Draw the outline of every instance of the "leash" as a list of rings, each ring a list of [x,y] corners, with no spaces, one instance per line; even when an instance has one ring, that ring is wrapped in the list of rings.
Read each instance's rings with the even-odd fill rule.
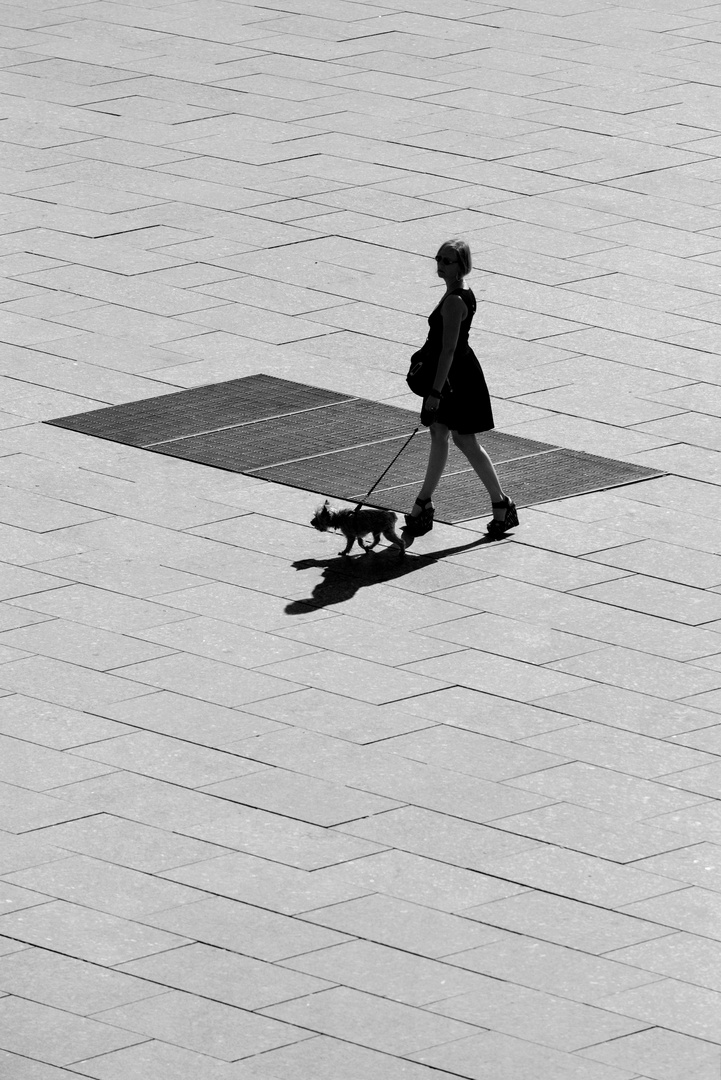
[[[419,424],[407,439],[388,465],[382,474],[378,478],[361,501],[356,504],[354,514],[357,515],[372,493],[381,481],[386,475],[423,425]]]

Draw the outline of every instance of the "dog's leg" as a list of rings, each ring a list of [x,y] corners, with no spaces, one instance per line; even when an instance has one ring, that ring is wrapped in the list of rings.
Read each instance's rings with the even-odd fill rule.
[[[367,545],[366,550],[369,551],[376,547],[379,544],[381,535],[380,532],[373,532],[373,543]]]
[[[405,544],[401,537],[398,536],[393,526],[388,526],[383,532],[383,536],[390,542],[399,548],[400,554],[405,554]]]
[[[347,542],[346,547],[338,553],[342,556],[348,556],[353,545],[355,537],[353,535],[347,536],[345,533]]]

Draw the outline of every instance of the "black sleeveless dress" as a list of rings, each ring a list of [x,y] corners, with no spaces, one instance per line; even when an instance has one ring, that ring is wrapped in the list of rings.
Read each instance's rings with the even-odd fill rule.
[[[480,363],[467,342],[476,306],[473,290],[458,288],[446,295],[459,295],[467,307],[468,315],[461,323],[458,340],[448,378],[437,413],[437,421],[462,434],[483,432],[495,428],[490,397]],[[444,297],[428,318],[429,328],[428,341],[436,346],[439,357],[442,348],[443,332],[442,306],[447,297]]]

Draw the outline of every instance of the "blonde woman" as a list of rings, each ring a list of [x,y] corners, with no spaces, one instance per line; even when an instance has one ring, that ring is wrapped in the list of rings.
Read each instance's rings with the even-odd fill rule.
[[[498,539],[519,523],[515,504],[503,491],[491,459],[478,442],[477,433],[493,429],[494,422],[490,398],[481,366],[468,343],[468,337],[476,307],[473,291],[465,286],[464,279],[472,267],[470,249],[464,241],[452,238],[443,244],[435,257],[438,276],[445,282],[445,293],[429,318],[429,341],[437,347],[438,359],[433,388],[424,400],[420,420],[430,428],[431,445],[425,479],[402,534],[406,546],[432,529],[434,513],[432,497],[447,464],[449,435],[468,460],[490,495],[494,519],[488,524],[488,534]]]

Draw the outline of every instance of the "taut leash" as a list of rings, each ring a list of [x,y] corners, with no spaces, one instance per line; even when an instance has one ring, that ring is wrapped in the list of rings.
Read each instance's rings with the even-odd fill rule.
[[[407,439],[388,465],[382,474],[378,478],[361,501],[356,504],[354,513],[357,514],[375,489],[389,471],[423,425],[419,424]]]

